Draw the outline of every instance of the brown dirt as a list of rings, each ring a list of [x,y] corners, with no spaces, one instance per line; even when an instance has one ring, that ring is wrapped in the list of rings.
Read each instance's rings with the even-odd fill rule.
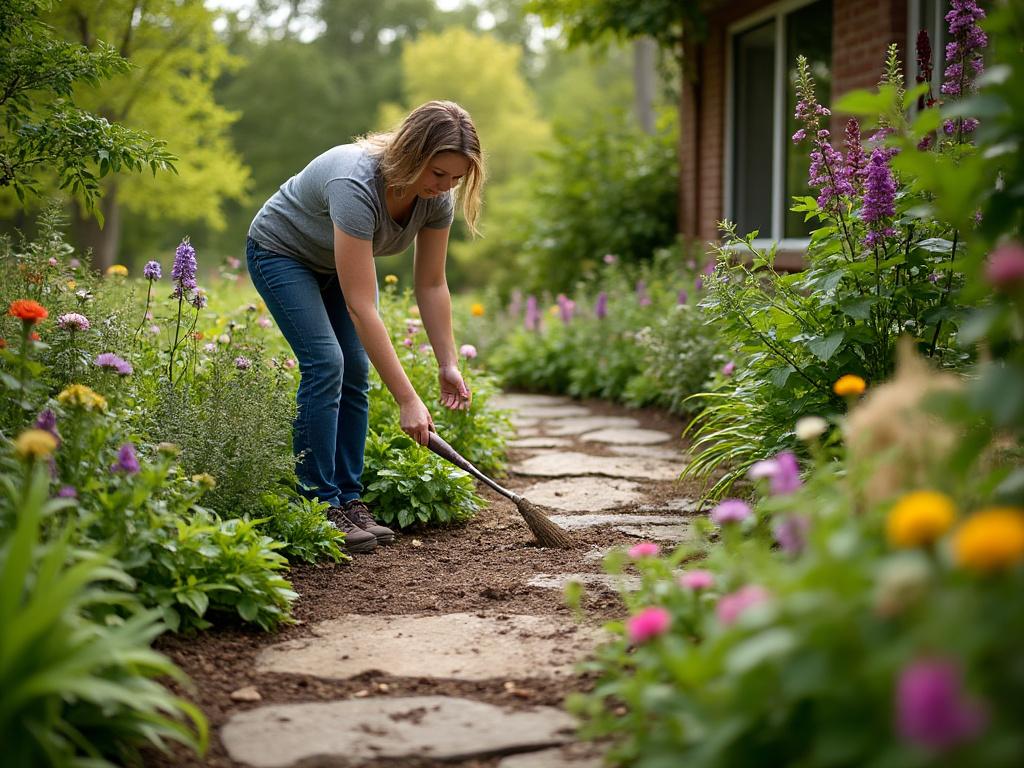
[[[296,623],[266,635],[258,627],[221,625],[191,638],[167,634],[156,641],[156,648],[168,655],[193,681],[190,691],[175,686],[176,691],[199,706],[210,721],[210,748],[203,759],[178,748],[168,755],[147,751],[144,764],[156,768],[183,767],[243,768],[229,758],[218,738],[219,729],[234,713],[269,703],[329,700],[359,696],[451,695],[509,707],[559,706],[570,692],[588,690],[594,681],[585,675],[567,679],[517,681],[511,689],[500,679],[478,682],[396,677],[374,672],[339,681],[303,675],[255,673],[255,658],[266,646],[310,635],[309,626],[347,614],[407,614],[471,612],[571,616],[558,591],[525,586],[530,575],[537,573],[602,573],[600,559],[586,559],[586,553],[637,540],[612,530],[586,530],[581,547],[568,551],[539,548],[514,504],[478,483],[487,507],[466,525],[449,529],[413,530],[398,534],[395,543],[342,564],[295,565],[287,575],[299,597],[292,612]],[[645,428],[681,435],[685,421],[667,412],[649,409],[635,411],[601,401],[579,401],[596,415],[631,416]],[[588,591],[583,604],[587,622],[599,623],[623,616],[624,607],[618,595],[610,591]],[[669,483],[647,483],[644,504],[654,504],[683,496],[696,497],[700,489]],[[381,768],[438,768],[442,763],[424,759],[380,762]],[[255,685],[264,699],[259,703],[232,701],[231,692]],[[577,442],[569,449],[596,455],[610,455],[607,445]],[[512,476],[502,479],[504,486],[520,493],[536,480]],[[499,758],[458,762],[459,768],[491,768]],[[679,437],[665,447],[683,450]],[[316,766],[340,766],[344,763],[319,761]],[[511,451],[510,463],[522,457]]]

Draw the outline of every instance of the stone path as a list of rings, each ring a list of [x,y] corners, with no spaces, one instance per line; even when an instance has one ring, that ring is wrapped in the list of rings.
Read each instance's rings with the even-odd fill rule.
[[[235,763],[264,768],[335,764],[370,766],[379,760],[393,766],[426,758],[453,762],[501,757],[496,768],[599,768],[602,757],[593,746],[575,743],[572,716],[554,707],[511,708],[443,695],[367,697],[365,691],[335,701],[264,705],[234,714],[221,730],[220,740]],[[503,395],[495,405],[514,411],[517,438],[511,445],[519,459],[510,468],[510,476],[534,480],[519,493],[551,512],[552,519],[569,531],[603,526],[636,539],[662,542],[667,549],[690,538],[689,518],[698,510],[698,501],[671,493],[685,460],[677,451],[664,448],[677,436],[642,428],[634,418],[602,418],[565,398],[535,395]],[[373,671],[402,677],[471,681],[505,680],[506,689],[525,680],[564,677],[601,642],[603,630],[567,619],[505,614],[463,613],[442,615],[346,616],[311,627],[310,636],[266,647],[257,659],[255,672],[296,673],[343,681]],[[576,579],[588,589],[634,589],[636,577],[562,573],[523,573],[524,586],[551,590],[555,601],[568,582]],[[253,700],[250,690],[237,691],[239,701]]]

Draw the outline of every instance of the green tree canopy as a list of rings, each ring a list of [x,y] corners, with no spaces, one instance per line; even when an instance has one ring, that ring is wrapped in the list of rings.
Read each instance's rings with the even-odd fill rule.
[[[64,40],[39,18],[51,5],[47,0],[4,0],[0,5],[0,187],[11,187],[24,205],[27,193],[44,194],[54,173],[57,187],[79,197],[84,207],[90,212],[101,193],[100,178],[121,170],[172,169],[175,158],[161,141],[157,141],[144,132],[123,126],[103,110],[90,109],[89,98],[102,81],[125,76],[131,66],[114,47],[98,41],[92,48]]]

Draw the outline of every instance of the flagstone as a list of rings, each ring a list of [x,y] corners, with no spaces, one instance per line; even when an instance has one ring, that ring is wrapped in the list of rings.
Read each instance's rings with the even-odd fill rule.
[[[488,406],[498,409],[509,410],[515,410],[526,407],[558,405],[571,402],[571,398],[564,396],[523,393],[502,393],[491,395],[488,399]]]
[[[533,418],[549,420],[583,417],[590,415],[591,410],[583,406],[570,404],[562,404],[558,405],[540,405],[520,407],[517,411],[518,418]]]
[[[618,445],[655,445],[670,441],[673,436],[663,431],[634,428],[616,428],[612,427],[585,433],[579,436],[580,441],[603,443]]]
[[[593,512],[619,508],[636,502],[644,497],[641,487],[635,482],[623,479],[594,477],[578,478],[567,477],[538,483],[523,491],[522,495],[534,503],[553,510],[576,512]]]
[[[565,743],[572,739],[574,720],[567,712],[551,707],[537,707],[522,711],[448,696],[423,696],[419,697],[381,697],[265,706],[235,714],[221,730],[221,739],[232,760],[257,768],[287,768],[316,760],[342,759],[356,766],[374,761],[429,758],[442,761],[454,761],[541,749]]]
[[[519,439],[509,440],[508,447],[514,449],[563,448],[571,445],[571,441],[565,438],[550,436],[527,436]],[[523,434],[521,430],[518,434]]]
[[[670,525],[677,525],[681,523],[680,516],[628,514],[619,513],[621,514],[589,514],[567,515],[550,515],[548,519],[567,530],[580,530],[600,526]]]
[[[554,677],[571,675],[574,664],[586,657],[601,640],[601,630],[556,617],[502,614],[494,616],[460,613],[443,615],[349,615],[313,626],[314,636],[271,645],[257,657],[256,671],[313,675],[333,679],[346,679],[375,669],[394,676],[466,680]]]
[[[556,477],[591,475],[602,475],[615,478],[672,481],[676,480],[682,470],[682,465],[672,462],[642,457],[595,456],[577,452],[563,452],[542,456],[534,456],[516,464],[511,469],[513,473],[529,476]]]
[[[575,581],[580,583],[585,589],[604,589],[614,592],[624,589],[631,591],[639,590],[641,583],[640,577],[631,575],[593,574],[548,574],[542,573],[534,576],[526,582],[528,586],[562,591],[569,582]]]
[[[613,454],[664,460],[679,463],[682,467],[689,463],[690,459],[684,454],[677,450],[656,445],[608,445],[607,449]]]
[[[641,426],[638,421],[630,417],[598,416],[581,417],[554,419],[547,421],[544,427],[545,434],[560,436],[579,435],[601,429],[610,428],[635,428]]]

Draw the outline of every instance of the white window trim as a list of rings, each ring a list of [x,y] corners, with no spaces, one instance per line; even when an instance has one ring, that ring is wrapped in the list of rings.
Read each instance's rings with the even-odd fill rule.
[[[725,66],[725,139],[723,192],[722,209],[726,220],[733,219],[733,173],[735,165],[734,148],[735,93],[733,88],[734,66],[734,37],[739,33],[773,19],[776,23],[775,36],[775,92],[777,96],[773,107],[772,122],[773,134],[781,138],[772,147],[773,201],[770,227],[773,233],[782,233],[788,204],[782,200],[785,193],[785,107],[784,98],[777,97],[785,93],[785,15],[811,4],[816,0],[780,0],[726,27]],[[810,238],[776,238],[772,236],[760,236],[753,241],[756,248],[767,249],[774,243],[779,251],[806,250]]]

